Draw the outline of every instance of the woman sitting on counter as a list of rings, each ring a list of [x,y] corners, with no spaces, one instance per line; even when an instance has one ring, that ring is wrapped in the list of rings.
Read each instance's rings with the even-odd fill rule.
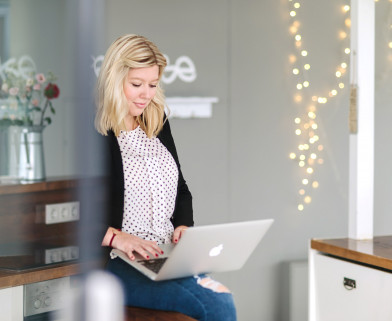
[[[132,261],[136,253],[147,259],[164,254],[158,245],[172,242],[178,243],[188,227],[193,225],[192,196],[183,177],[168,119],[165,114],[165,98],[159,83],[166,64],[166,59],[156,46],[143,36],[133,35],[124,35],[116,40],[108,49],[102,64],[97,84],[97,110],[95,125],[98,132],[106,137],[110,152],[111,206],[109,224],[101,244],[124,251]],[[152,281],[119,258],[115,258],[108,261],[107,269],[122,281],[125,291],[126,304],[131,306],[180,312],[199,320],[212,321],[225,321],[236,320],[236,313],[232,295],[226,287],[204,275],[159,282]]]

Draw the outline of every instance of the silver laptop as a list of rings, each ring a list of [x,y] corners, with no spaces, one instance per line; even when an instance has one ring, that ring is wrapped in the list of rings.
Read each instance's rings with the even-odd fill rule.
[[[146,260],[139,255],[135,255],[136,259],[132,262],[125,253],[117,249],[113,249],[111,253],[112,257],[119,257],[150,278],[157,281],[184,277],[202,273],[219,272],[237,270],[243,267],[245,263],[260,241],[273,223],[273,219],[260,220],[191,227],[185,231],[178,244],[165,244],[160,246],[165,253],[158,258]]]

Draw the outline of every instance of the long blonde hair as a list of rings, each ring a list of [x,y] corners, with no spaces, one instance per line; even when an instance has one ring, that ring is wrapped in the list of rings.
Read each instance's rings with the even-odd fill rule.
[[[165,57],[159,50],[156,45],[143,36],[130,34],[117,38],[108,49],[103,60],[97,82],[96,87],[96,99],[97,111],[95,119],[95,126],[98,132],[106,136],[111,129],[117,137],[121,130],[125,130],[124,118],[126,117],[129,111],[128,104],[123,89],[124,82],[131,68],[140,68],[158,65],[159,69],[159,80],[167,63]],[[157,135],[163,127],[164,118],[165,100],[164,93],[158,82],[156,93],[154,97],[141,115],[135,119],[149,138]]]

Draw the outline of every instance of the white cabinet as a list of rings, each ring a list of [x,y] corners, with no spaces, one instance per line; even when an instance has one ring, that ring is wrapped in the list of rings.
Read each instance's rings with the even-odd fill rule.
[[[0,321],[23,321],[23,286],[18,286],[9,288],[0,289]]]
[[[362,321],[388,321],[392,320],[392,273],[385,271],[339,259],[324,254],[315,250],[311,249],[309,255],[309,321],[345,321],[349,320]]]

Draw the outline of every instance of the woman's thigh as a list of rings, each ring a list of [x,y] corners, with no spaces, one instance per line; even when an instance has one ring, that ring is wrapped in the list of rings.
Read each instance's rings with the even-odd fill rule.
[[[222,285],[204,276],[192,277],[178,279],[165,281],[152,281],[120,259],[119,258],[108,261],[107,269],[118,277],[122,282],[125,293],[125,301],[127,305],[147,308],[180,312],[199,320],[208,321],[212,320],[216,321],[223,320],[227,321],[236,320],[236,313],[232,296]]]

